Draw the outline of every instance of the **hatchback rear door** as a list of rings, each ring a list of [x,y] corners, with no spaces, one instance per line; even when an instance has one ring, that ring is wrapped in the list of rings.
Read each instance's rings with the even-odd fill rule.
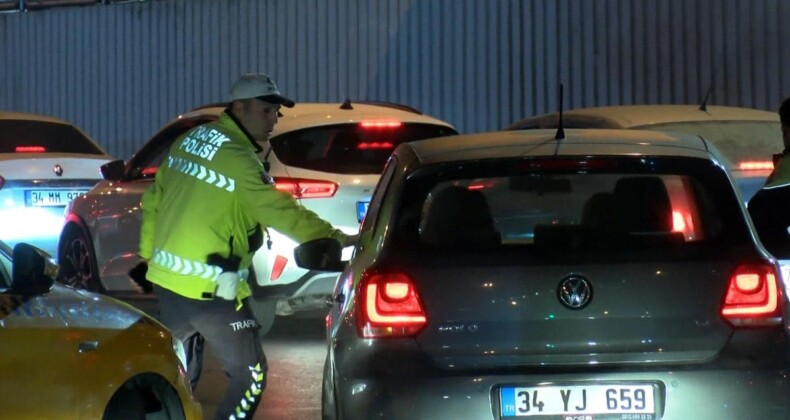
[[[613,364],[700,363],[712,360],[727,344],[734,327],[720,315],[732,280],[738,274],[764,276],[775,268],[755,248],[739,201],[725,172],[715,164],[701,159],[659,157],[586,159],[580,167],[572,160],[542,165],[489,161],[433,168],[408,178],[390,250],[377,266],[377,270],[402,272],[414,282],[430,324],[415,339],[438,364],[448,367],[478,367]]]

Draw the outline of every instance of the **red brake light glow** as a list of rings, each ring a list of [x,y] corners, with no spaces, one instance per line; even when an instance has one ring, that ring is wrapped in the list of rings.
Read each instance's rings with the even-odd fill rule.
[[[334,196],[339,186],[335,183],[330,181],[314,180],[295,178],[275,178],[275,187],[277,190],[284,191],[289,193],[298,199],[315,198],[328,198]]]
[[[672,215],[673,221],[672,226],[673,224],[673,229],[671,229],[675,232],[685,232],[686,226],[683,214],[679,211],[673,211]]]
[[[18,153],[42,153],[46,152],[46,148],[42,146],[16,146],[15,148],[15,152]]]
[[[765,161],[744,161],[739,163],[738,168],[741,170],[773,170],[774,166],[773,162],[770,159]]]
[[[778,276],[774,267],[769,264],[758,265],[754,264],[745,264],[737,267],[731,277],[723,306],[721,312],[722,316],[734,326],[754,326],[777,325],[782,323],[781,304],[781,290],[778,285]]]
[[[399,121],[363,121],[359,123],[360,127],[368,129],[371,128],[394,128],[401,127],[402,123]]]
[[[389,142],[361,142],[356,145],[358,150],[376,150],[393,149],[394,147],[393,143]]]
[[[495,179],[481,179],[477,180],[473,180],[467,187],[468,190],[482,190],[496,186],[497,182]]]
[[[360,286],[361,303],[358,307],[358,334],[364,338],[399,337],[407,337],[416,335],[427,323],[426,315],[420,302],[419,295],[411,279],[403,273],[376,273],[364,272]]]

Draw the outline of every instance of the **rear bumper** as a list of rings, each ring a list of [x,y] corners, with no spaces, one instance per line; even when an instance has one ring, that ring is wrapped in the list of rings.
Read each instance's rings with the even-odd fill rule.
[[[399,378],[398,382],[380,378],[344,378],[342,374],[334,376],[338,379],[336,393],[341,419],[376,418],[399,419],[430,419],[443,418],[466,419],[500,419],[500,406],[499,387],[503,384],[570,383],[581,381],[650,381],[659,384],[656,394],[657,413],[652,419],[672,420],[745,419],[786,419],[790,409],[790,373],[786,370],[742,371],[725,371],[719,370],[687,371],[662,370],[634,373],[611,372],[607,373],[527,375],[444,375],[429,377]],[[551,419],[564,419],[563,415]],[[597,419],[602,417],[594,416],[588,418]],[[550,417],[538,417],[543,420]]]

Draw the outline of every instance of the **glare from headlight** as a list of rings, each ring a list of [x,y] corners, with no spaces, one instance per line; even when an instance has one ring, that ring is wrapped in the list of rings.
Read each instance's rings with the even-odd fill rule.
[[[187,368],[186,355],[185,350],[182,342],[175,337],[171,337],[172,344],[173,350],[178,358],[182,368],[183,372],[187,372]]]
[[[63,217],[48,211],[46,209],[17,207],[19,208],[10,208],[0,209],[0,219],[7,222],[0,224],[0,236],[5,241],[12,241],[36,238],[45,238],[59,235],[63,225]]]

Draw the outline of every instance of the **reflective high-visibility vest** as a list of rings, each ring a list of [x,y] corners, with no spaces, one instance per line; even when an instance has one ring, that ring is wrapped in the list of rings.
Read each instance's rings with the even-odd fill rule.
[[[222,270],[206,263],[208,255],[217,253],[224,257],[237,256],[241,259],[239,274],[245,279],[255,250],[260,244],[249,243],[261,227],[272,228],[300,243],[319,238],[329,237],[344,241],[346,236],[300,204],[289,194],[275,189],[256,154],[256,146],[227,112],[222,114],[217,121],[193,128],[176,140],[157,171],[154,184],[145,191],[141,201],[142,217],[139,256],[148,260],[147,278],[152,282],[186,297],[196,299],[213,299],[216,288],[215,278]],[[251,294],[247,282],[241,282],[237,298],[242,299]]]

